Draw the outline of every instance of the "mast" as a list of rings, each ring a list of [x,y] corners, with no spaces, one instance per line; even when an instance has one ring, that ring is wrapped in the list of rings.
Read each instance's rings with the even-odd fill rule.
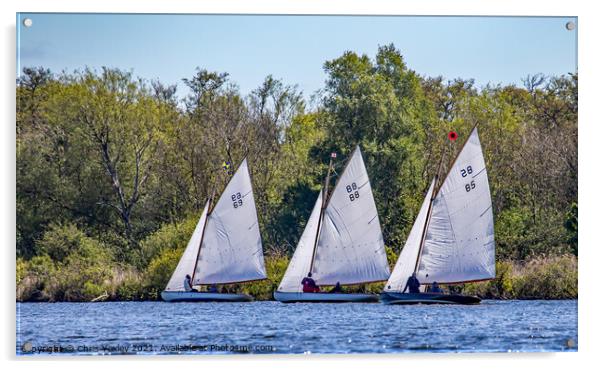
[[[414,274],[418,271],[420,260],[424,244],[426,237],[426,233],[431,216],[432,212],[432,207],[435,197],[435,191],[432,191],[431,198],[429,202],[429,206],[427,211],[427,215],[422,232],[420,244],[414,268]],[[444,156],[446,152],[444,151],[440,159],[437,171],[434,180],[434,184],[436,187]]]
[[[208,220],[211,208],[215,194],[215,187],[214,185],[212,192],[212,193],[209,199],[209,203],[207,207],[207,214],[206,214],[202,232],[201,237],[198,248],[194,266],[191,278],[191,285],[192,285],[196,271],[200,254],[201,249]]]
[[[468,142],[473,132],[477,127],[478,126],[478,122],[474,124],[472,128],[469,132],[465,140],[460,148],[457,152],[455,157],[448,169],[441,183],[442,184],[444,183],[455,164],[460,154],[463,150]],[[439,191],[441,186],[440,186],[433,192],[437,195]]]
[[[322,221],[327,203],[329,182],[330,182],[330,175],[333,168],[333,160],[336,156],[336,153],[331,153],[330,157],[328,170],[323,189],[322,201],[316,234],[313,248],[312,257],[310,265],[309,271],[312,272],[314,264],[315,257],[321,226]]]

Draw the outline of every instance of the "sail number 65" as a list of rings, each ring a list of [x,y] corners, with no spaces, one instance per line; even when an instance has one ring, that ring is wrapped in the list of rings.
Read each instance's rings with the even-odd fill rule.
[[[473,179],[470,183],[465,185],[465,188],[466,192],[470,192],[473,189],[475,189],[476,185]]]
[[[350,201],[354,201],[360,197],[359,193],[358,188],[355,182],[354,181],[351,185],[347,185],[346,188],[347,193],[349,194]]]

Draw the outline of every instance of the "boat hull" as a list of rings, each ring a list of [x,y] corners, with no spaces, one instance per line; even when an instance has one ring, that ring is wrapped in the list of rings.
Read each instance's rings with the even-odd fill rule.
[[[480,303],[481,299],[475,296],[456,294],[425,293],[408,293],[386,292],[381,292],[380,299],[384,304],[393,305],[418,304],[456,304],[471,305]]]
[[[285,303],[363,303],[378,302],[379,297],[375,294],[345,293],[330,293],[326,292],[314,293],[288,292],[284,292],[274,291],[274,298],[278,301]]]
[[[162,291],[161,296],[165,302],[247,302],[255,300],[251,296],[244,294],[222,293],[198,292],[172,291]]]

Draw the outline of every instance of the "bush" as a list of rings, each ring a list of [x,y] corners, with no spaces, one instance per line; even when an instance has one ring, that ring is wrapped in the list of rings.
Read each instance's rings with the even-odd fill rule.
[[[143,287],[143,279],[138,273],[130,272],[124,275],[116,285],[116,287],[111,299],[119,301],[137,301],[146,299],[147,294],[147,290]]]
[[[140,243],[141,261],[141,267],[147,267],[150,261],[154,259],[166,249],[181,249],[185,248],[198,222],[198,215],[195,215],[180,223],[176,224],[165,224],[157,231],[146,238]]]
[[[561,255],[570,252],[570,247],[566,244],[567,234],[564,227],[565,217],[563,213],[552,210],[534,212],[529,207],[515,207],[503,211],[496,217],[495,230],[498,257],[502,259],[525,260],[534,256]]]
[[[61,225],[54,224],[50,226],[49,230],[44,233],[43,238],[36,243],[37,249],[39,255],[48,255],[53,261],[62,261],[70,254],[77,251],[83,240],[87,238],[87,236],[73,224]]]
[[[82,294],[88,298],[89,299],[94,299],[95,297],[99,297],[107,293],[105,286],[100,284],[97,284],[91,281],[86,281],[84,284]]]
[[[81,243],[78,251],[68,256],[55,272],[54,277],[46,290],[53,301],[89,301],[103,294],[107,293],[110,289],[110,282],[114,274],[116,265],[111,254],[103,244],[91,238],[84,238]]]
[[[530,261],[522,268],[514,283],[515,283],[518,297],[524,299],[558,299],[577,298],[578,294],[578,276],[577,259],[572,255],[566,255],[550,258],[537,258]]]
[[[56,265],[48,255],[34,256],[29,262],[22,259],[16,263],[18,267],[17,280],[17,286],[16,297],[18,301],[42,301],[50,299],[45,289],[48,283],[56,271]]]
[[[161,291],[163,291],[176,267],[183,253],[184,249],[164,249],[161,253],[150,262],[149,265],[144,274],[145,283],[144,284],[148,294],[158,297]]]
[[[16,285],[20,285],[19,284],[23,279],[26,275],[27,271],[27,262],[22,258],[18,257],[16,261]]]
[[[268,279],[261,281],[252,282],[240,285],[242,286],[240,292],[248,294],[252,296],[257,300],[273,300],[273,292],[277,289],[280,282],[281,281],[288,266],[289,260],[286,256],[274,256],[270,257],[266,257],[265,262]],[[229,289],[227,285],[225,289]]]
[[[463,285],[460,290],[463,293],[472,295],[476,295],[482,298],[495,299],[511,299],[515,297],[514,284],[514,279],[515,267],[514,263],[507,261],[498,261],[496,264],[496,278],[490,281],[471,283]]]
[[[568,212],[567,212],[565,221],[564,225],[567,232],[567,241],[569,245],[570,245],[574,255],[577,256],[578,254],[578,207],[577,203],[572,203]]]
[[[41,246],[39,250],[43,250],[44,254],[36,256],[27,262],[23,261],[18,263],[19,267],[17,290],[17,299],[21,301],[89,301],[101,295],[106,294],[113,289],[111,284],[116,268],[113,255],[105,245],[97,240],[87,236],[74,225],[66,225],[60,226],[54,225],[45,233],[40,241]]]
[[[496,278],[491,281],[466,284],[460,289],[463,293],[476,295],[483,298],[504,299],[514,298],[521,299],[574,299],[578,297],[578,291],[577,287],[578,279],[577,260],[574,255],[569,254],[565,255],[535,258],[525,262],[500,261],[496,263]]]

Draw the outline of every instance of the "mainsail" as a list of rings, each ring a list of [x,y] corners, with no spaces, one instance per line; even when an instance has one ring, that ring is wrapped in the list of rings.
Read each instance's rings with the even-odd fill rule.
[[[338,282],[342,285],[365,283],[387,280],[389,271],[380,224],[367,172],[358,146],[354,151],[345,169],[338,180],[323,210],[320,208],[322,204],[322,191],[318,198],[298,246],[278,290],[284,292],[301,292],[301,280],[310,270],[317,285],[333,285]]]
[[[246,159],[245,159],[229,182],[212,211],[208,215],[206,227],[199,253],[193,280],[193,285],[210,284],[219,284],[239,282],[263,279],[267,278],[264,262],[262,244],[250,176]]]
[[[405,247],[396,267],[384,291],[398,291],[404,288],[408,275],[408,270],[412,272],[418,260],[417,277],[421,283],[426,284],[434,282],[443,283],[458,283],[491,279],[495,277],[495,250],[492,205],[486,167],[476,126],[461,150],[436,194],[431,205],[430,216],[422,217],[422,209],[412,229],[425,229],[422,250],[416,255],[418,259],[411,260],[405,256]],[[415,252],[415,241],[411,241],[409,254]],[[430,197],[428,193],[422,208],[429,202]],[[398,273],[397,268],[403,268]]]
[[[475,126],[464,147],[459,154],[434,199],[431,218],[428,227],[418,270],[418,277],[421,282],[428,283],[435,281],[443,283],[465,282],[495,278],[495,250],[492,205],[487,173],[477,129]]]

